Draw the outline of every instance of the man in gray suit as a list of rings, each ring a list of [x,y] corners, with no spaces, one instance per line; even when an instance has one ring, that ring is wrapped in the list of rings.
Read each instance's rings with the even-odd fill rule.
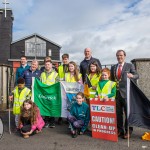
[[[115,65],[111,67],[111,80],[117,82],[116,102],[117,117],[117,120],[118,136],[124,137],[122,138],[126,139],[131,136],[132,130],[133,132],[133,127],[129,127],[129,135],[128,132],[127,115],[127,100],[126,102],[127,96],[127,78],[133,79],[136,83],[136,79],[140,78],[136,71],[134,65],[130,63],[127,63],[125,62],[126,54],[124,50],[118,50],[116,53],[116,55],[118,63]],[[122,123],[124,123],[123,118],[123,112],[125,115],[125,125]]]

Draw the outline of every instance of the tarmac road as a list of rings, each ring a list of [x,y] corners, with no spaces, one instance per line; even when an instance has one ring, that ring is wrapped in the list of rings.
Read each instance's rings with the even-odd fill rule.
[[[130,140],[130,144],[128,149],[128,145],[127,140],[119,138],[118,142],[104,141],[104,140],[92,138],[90,132],[88,132],[84,135],[80,135],[76,138],[75,139],[71,137],[67,124],[63,123],[63,125],[57,125],[56,123],[56,127],[52,129],[50,128],[44,128],[42,132],[43,133],[36,134],[32,136],[31,135],[29,139],[24,139],[20,134],[16,132],[11,131],[13,132],[9,135],[8,124],[8,113],[7,111],[0,112],[0,117],[2,118],[4,126],[4,134],[1,140],[0,141],[0,150],[141,150],[145,149],[146,150],[150,150],[150,141],[145,141],[141,140],[141,136],[142,136],[144,132],[148,131],[149,130],[138,128],[134,128],[134,131]],[[12,131],[14,128],[14,118],[12,114],[11,116],[11,125]]]

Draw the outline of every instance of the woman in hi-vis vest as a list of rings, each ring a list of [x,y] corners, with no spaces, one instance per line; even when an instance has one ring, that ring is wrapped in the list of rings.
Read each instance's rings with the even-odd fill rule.
[[[94,98],[95,97],[97,85],[100,79],[101,75],[101,69],[99,67],[97,62],[95,61],[94,61],[90,63],[88,70],[88,76],[89,80],[91,83],[92,87],[89,87],[90,94],[89,98]]]
[[[69,61],[68,67],[68,71],[69,72],[65,73],[65,78],[64,78],[66,82],[71,83],[69,84],[74,83],[78,83],[82,84],[83,83],[82,80],[82,76],[79,72],[78,68],[75,62],[71,61],[70,63]],[[69,93],[71,94],[67,94],[68,102],[68,108],[67,108],[69,112],[71,108],[71,107],[74,102],[76,102],[76,93]]]
[[[65,73],[65,81],[68,82],[77,82],[82,84],[83,83],[82,80],[82,76],[79,72],[79,71],[75,62],[71,61],[70,63],[69,61],[69,66],[68,71],[69,72]]]

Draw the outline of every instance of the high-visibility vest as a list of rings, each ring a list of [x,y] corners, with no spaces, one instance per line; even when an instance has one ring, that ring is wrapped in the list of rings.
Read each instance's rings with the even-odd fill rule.
[[[59,74],[55,71],[53,71],[48,75],[50,76],[46,77],[46,72],[44,72],[42,73],[40,79],[41,77],[41,82],[47,85],[50,85],[55,84],[56,80],[56,78],[58,75]]]
[[[63,65],[60,65],[58,68],[58,72],[59,78],[60,80],[64,80],[65,73],[64,72]]]
[[[91,74],[89,74],[88,77],[92,85],[92,86],[96,86],[96,88],[99,81],[101,74],[100,75],[94,74],[91,79]],[[94,90],[91,88],[89,88],[90,92],[90,96],[88,97],[93,98],[94,98],[96,93],[96,90]]]
[[[97,90],[99,98],[102,99],[109,94],[111,94],[111,90],[116,86],[116,82],[110,81],[110,80],[104,85],[105,86],[101,89],[99,85],[97,86]],[[115,100],[115,96],[114,96],[109,99]]]
[[[25,100],[31,98],[31,90],[26,87],[23,89],[22,90],[19,95],[19,91],[18,87],[15,87],[14,91],[13,89],[14,99],[13,110],[13,114],[18,115],[16,114],[20,114],[20,109],[22,105]]]
[[[71,76],[70,72],[66,73],[65,74],[65,81],[68,82],[78,82],[76,81],[74,76],[71,77]],[[82,74],[79,73],[78,78],[79,80],[81,78]]]

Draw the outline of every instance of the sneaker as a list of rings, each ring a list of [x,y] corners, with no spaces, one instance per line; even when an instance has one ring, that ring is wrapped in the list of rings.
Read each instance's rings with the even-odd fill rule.
[[[48,128],[49,127],[49,123],[47,123],[49,122],[45,123],[44,128]]]
[[[83,135],[84,134],[81,130],[79,133],[79,135]]]
[[[49,128],[55,128],[55,123],[50,123],[49,126]]]
[[[63,121],[61,117],[59,117],[58,120],[58,124],[61,125],[63,124]]]
[[[69,124],[68,129],[71,129],[71,124]]]
[[[76,138],[78,135],[77,130],[75,130],[75,133],[72,133],[72,138]]]

